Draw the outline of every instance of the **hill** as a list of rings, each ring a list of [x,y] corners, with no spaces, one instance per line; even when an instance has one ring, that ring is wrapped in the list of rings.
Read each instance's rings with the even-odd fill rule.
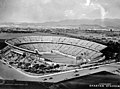
[[[60,27],[62,26],[65,27],[69,26],[70,27],[82,27],[80,26],[85,27],[90,27],[105,28],[111,28],[120,29],[120,19],[109,19],[107,18],[103,20],[99,19],[72,19],[59,21],[55,21],[40,23],[11,23],[13,22],[9,23],[1,23],[0,25],[7,26],[20,26],[25,27],[23,26],[27,27],[25,26],[32,27],[48,27],[46,26],[51,27],[61,26]]]

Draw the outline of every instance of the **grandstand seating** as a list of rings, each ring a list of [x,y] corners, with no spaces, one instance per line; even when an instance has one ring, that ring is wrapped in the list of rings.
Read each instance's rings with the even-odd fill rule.
[[[24,37],[21,37],[7,40],[6,43],[15,46],[17,45],[17,47],[27,50],[33,51],[33,53],[35,49],[37,49],[41,52],[51,52],[51,50],[57,50],[62,53],[76,57],[80,55],[82,53],[87,53],[87,58],[91,59],[91,61],[95,59],[96,57],[101,55],[102,53],[100,51],[105,48],[106,48],[106,46],[98,43],[92,42],[85,40],[73,38],[64,37],[54,36],[28,36]]]

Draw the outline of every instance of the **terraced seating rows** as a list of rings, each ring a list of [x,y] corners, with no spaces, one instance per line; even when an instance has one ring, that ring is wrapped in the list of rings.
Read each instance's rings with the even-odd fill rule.
[[[88,41],[79,39],[64,37],[48,36],[28,36],[26,37],[21,37],[8,40],[5,42],[13,45],[19,45],[20,48],[22,48],[33,51],[36,49],[37,49],[41,52],[47,52],[45,51],[50,52],[52,50],[57,50],[61,52],[62,53],[69,55],[75,56],[75,57],[80,55],[81,53],[85,53],[87,54],[87,58],[91,59],[91,60],[102,54],[100,51],[101,50],[105,48],[107,46],[93,42]]]
[[[34,42],[45,42],[60,43],[69,44],[79,46],[85,47],[91,49],[98,51],[104,49],[106,46],[93,42],[88,41],[79,39],[65,37],[61,37],[49,36],[29,36],[25,37],[21,37],[13,39],[7,41],[8,43],[16,45],[15,44],[29,43]],[[96,47],[97,45],[97,49]]]

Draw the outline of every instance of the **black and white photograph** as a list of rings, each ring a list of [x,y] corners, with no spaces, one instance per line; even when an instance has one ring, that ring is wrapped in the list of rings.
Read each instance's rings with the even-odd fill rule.
[[[120,89],[120,0],[0,0],[0,89]]]

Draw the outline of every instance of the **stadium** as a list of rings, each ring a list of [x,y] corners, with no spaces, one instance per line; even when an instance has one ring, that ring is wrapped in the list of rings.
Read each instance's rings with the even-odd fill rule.
[[[1,50],[0,70],[1,72],[0,71],[1,80],[9,80],[26,81],[33,82],[52,83],[56,83],[64,81],[71,79],[74,79],[83,76],[92,74],[103,71],[118,73],[118,72],[113,71],[116,70],[115,63],[104,62],[105,56],[101,51],[107,47],[107,46],[98,43],[85,40],[67,37],[59,36],[22,36],[24,37],[19,37],[6,40],[5,42],[8,46]],[[109,65],[112,64],[112,66]]]

